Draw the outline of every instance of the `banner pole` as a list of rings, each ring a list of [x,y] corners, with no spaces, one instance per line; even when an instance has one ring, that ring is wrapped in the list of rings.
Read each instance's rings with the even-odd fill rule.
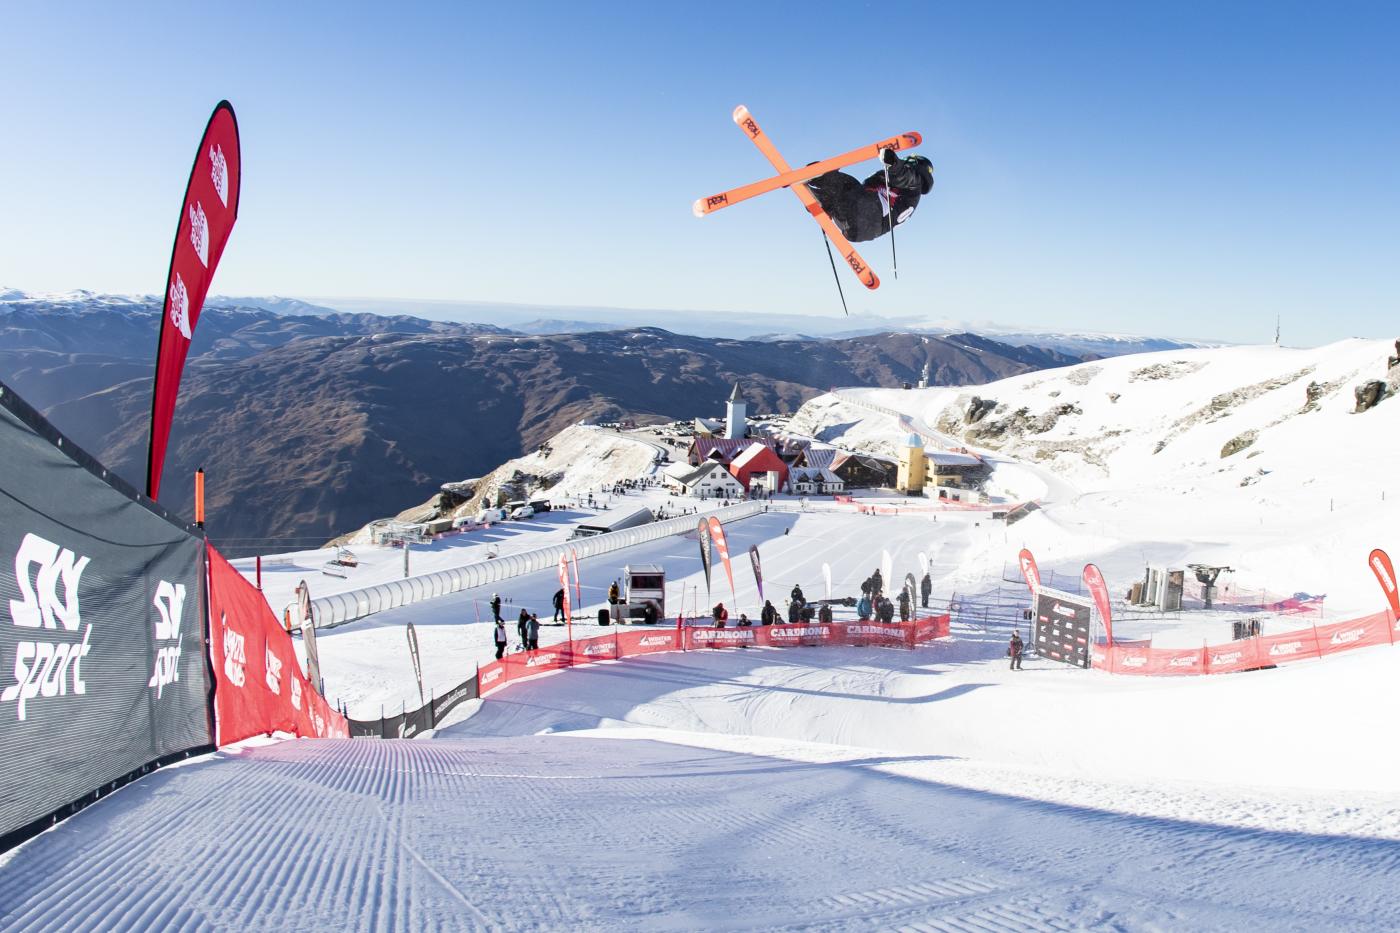
[[[205,524],[205,491],[204,487],[205,475],[202,466],[195,471],[195,521],[197,526],[203,530]]]

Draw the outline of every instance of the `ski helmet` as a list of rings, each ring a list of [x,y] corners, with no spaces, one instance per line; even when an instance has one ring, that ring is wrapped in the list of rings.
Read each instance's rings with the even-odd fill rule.
[[[934,185],[934,170],[931,161],[923,155],[914,155],[906,158],[906,163],[916,170],[918,174],[921,194],[928,194]]]

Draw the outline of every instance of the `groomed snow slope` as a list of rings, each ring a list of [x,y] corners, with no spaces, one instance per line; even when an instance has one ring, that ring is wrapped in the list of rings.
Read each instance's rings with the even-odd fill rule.
[[[696,929],[909,930],[1392,929],[1400,922],[1400,799],[1395,795],[1266,791],[1251,786],[1246,752],[1297,734],[1277,724],[1315,687],[1321,705],[1387,699],[1345,685],[1396,673],[1389,650],[1334,668],[1326,683],[1298,683],[1324,666],[1233,679],[1267,684],[1254,698],[1284,706],[1233,723],[1240,750],[1211,766],[1217,786],[1084,777],[1074,749],[1096,744],[1129,759],[1139,746],[1119,744],[1120,728],[1136,709],[1197,710],[1241,698],[1214,694],[1215,683],[1178,682],[1124,709],[1094,691],[1096,674],[1027,669],[1013,685],[999,660],[970,661],[965,649],[944,645],[912,651],[806,649],[694,652],[572,670],[515,686],[441,737],[426,741],[293,741],[221,754],[149,776],[20,848],[0,868],[0,927],[31,930],[183,928],[274,929]],[[1006,707],[1002,725],[972,736],[959,724],[975,697],[994,695]],[[1022,764],[998,764],[1039,726],[1055,734]],[[1207,721],[1168,727],[1165,740],[1230,727],[1216,709]],[[1092,721],[1057,720],[1076,691]],[[1230,742],[1207,738],[1198,751],[1206,757]]]

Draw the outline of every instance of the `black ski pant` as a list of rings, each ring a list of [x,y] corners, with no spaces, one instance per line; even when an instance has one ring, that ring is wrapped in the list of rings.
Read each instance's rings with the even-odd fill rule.
[[[876,192],[868,189],[857,179],[840,171],[830,171],[807,182],[808,187],[848,240],[858,242],[873,240],[889,231],[889,223],[882,200]]]
[[[503,658],[507,643],[502,642],[500,643],[496,643],[496,659],[499,660]]]
[[[1010,669],[1013,670],[1021,670],[1021,654],[1011,656]]]

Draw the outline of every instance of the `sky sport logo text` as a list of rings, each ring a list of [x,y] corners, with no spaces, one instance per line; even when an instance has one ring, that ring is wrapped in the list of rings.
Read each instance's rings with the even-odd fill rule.
[[[0,703],[16,702],[16,717],[21,721],[26,719],[30,701],[87,692],[87,686],[82,677],[82,662],[90,650],[91,625],[83,626],[79,596],[80,579],[91,560],[30,532],[22,540],[14,559],[15,587],[21,598],[9,600],[10,621],[14,626],[39,630],[45,637],[19,641],[16,645],[12,666],[13,683],[0,692]]]

